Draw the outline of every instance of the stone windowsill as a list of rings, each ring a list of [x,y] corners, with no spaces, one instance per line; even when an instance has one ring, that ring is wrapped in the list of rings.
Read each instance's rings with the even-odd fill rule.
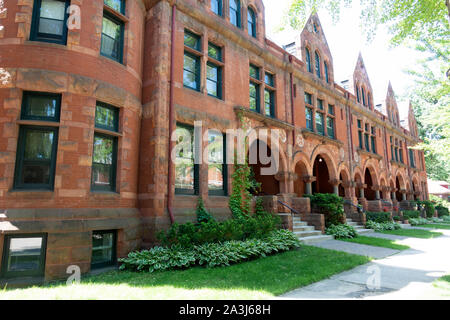
[[[371,158],[376,158],[374,159],[381,160],[382,158],[383,157],[379,155],[371,152],[369,152],[363,149],[358,148],[357,152],[361,155],[365,155]]]
[[[396,165],[400,167],[406,168],[407,167],[404,163],[398,162],[394,160],[390,160],[390,162],[391,164]]]
[[[239,106],[235,106],[234,109],[235,113],[241,113],[247,117],[262,122],[267,126],[271,126],[276,127],[287,130],[294,130],[295,128],[293,125],[275,118],[269,117],[257,112],[244,107]]]
[[[339,147],[344,145],[343,144],[343,143],[335,139],[329,138],[329,137],[318,134],[307,129],[303,129],[302,132],[302,134],[306,137],[312,137],[319,140],[323,143],[326,143],[333,144]]]

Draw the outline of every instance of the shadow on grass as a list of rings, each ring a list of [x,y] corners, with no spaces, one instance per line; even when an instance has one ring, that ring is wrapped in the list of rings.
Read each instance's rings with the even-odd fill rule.
[[[156,289],[164,287],[166,291],[166,296],[157,295],[161,299],[172,299],[171,295],[176,289],[199,290],[230,290],[236,293],[236,296],[229,296],[230,299],[239,299],[239,290],[260,292],[265,297],[275,296],[306,285],[316,282],[370,261],[370,258],[330,250],[306,246],[302,246],[300,249],[226,267],[214,268],[197,267],[185,270],[170,271],[154,273],[119,271],[114,271],[99,275],[83,278],[81,285],[90,287],[101,286],[118,286],[122,285],[151,291],[146,298],[151,299],[155,293]],[[55,289],[67,286],[60,284],[53,284],[42,288]]]

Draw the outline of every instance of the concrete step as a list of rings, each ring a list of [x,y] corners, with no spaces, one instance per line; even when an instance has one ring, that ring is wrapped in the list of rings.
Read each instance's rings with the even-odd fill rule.
[[[403,228],[410,228],[411,226],[411,224],[400,224],[400,227]]]
[[[298,227],[294,226],[293,230],[294,234],[295,232],[308,231],[313,231],[315,230],[314,226],[310,226],[304,225],[306,226],[300,226]]]
[[[352,226],[356,226],[359,224],[356,222],[351,222],[347,221],[346,224]]]
[[[346,218],[347,224],[349,222],[353,222],[353,220],[349,218]]]
[[[373,229],[366,229],[362,228],[360,229],[356,229],[357,233],[359,234],[363,234],[375,232],[374,231]]]
[[[317,235],[313,236],[310,236],[299,238],[300,242],[307,245],[308,244],[315,243],[327,240],[333,240],[334,238],[334,236],[328,235]]]
[[[312,230],[310,231],[299,231],[295,232],[294,230],[294,233],[299,239],[302,238],[310,236],[315,236],[323,234],[319,231]]]
[[[301,226],[306,226],[308,225],[307,222],[299,221],[295,221],[297,222],[293,222],[293,226],[295,227],[298,226],[300,227]]]

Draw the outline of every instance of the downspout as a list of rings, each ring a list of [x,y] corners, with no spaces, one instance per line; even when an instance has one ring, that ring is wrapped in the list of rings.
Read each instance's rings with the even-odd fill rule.
[[[292,131],[292,140],[293,148],[295,145],[295,116],[294,111],[295,113],[294,102],[294,87],[293,74],[294,73],[290,72],[290,86],[291,90],[290,94],[291,110],[292,124],[294,127],[294,129]],[[289,55],[289,61],[292,65],[293,59],[292,55]]]
[[[173,172],[173,165],[171,157],[172,152],[173,148],[172,133],[174,130],[174,121],[175,117],[174,102],[174,69],[175,47],[176,18],[176,6],[175,3],[172,7],[172,18],[171,41],[171,50],[170,73],[170,85],[169,108],[169,130],[168,137],[169,141],[168,160],[168,167],[167,206],[168,211],[171,224],[173,224],[175,221],[172,209],[173,196],[172,191],[172,186],[174,185]]]

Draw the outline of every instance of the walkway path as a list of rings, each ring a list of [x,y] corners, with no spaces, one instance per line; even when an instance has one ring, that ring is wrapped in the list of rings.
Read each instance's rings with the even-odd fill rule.
[[[374,233],[366,235],[399,240],[400,243],[408,245],[412,248],[361,266],[308,286],[287,293],[280,298],[293,299],[352,299],[356,298],[369,299],[450,299],[450,295],[446,297],[437,294],[432,285],[433,281],[446,274],[450,274],[450,230],[438,230],[445,234],[439,238],[427,239],[410,238]],[[342,246],[343,251],[349,252],[349,250],[357,251],[358,249],[348,249],[350,246]],[[376,255],[374,248],[365,255]],[[337,244],[328,244],[329,248]]]

